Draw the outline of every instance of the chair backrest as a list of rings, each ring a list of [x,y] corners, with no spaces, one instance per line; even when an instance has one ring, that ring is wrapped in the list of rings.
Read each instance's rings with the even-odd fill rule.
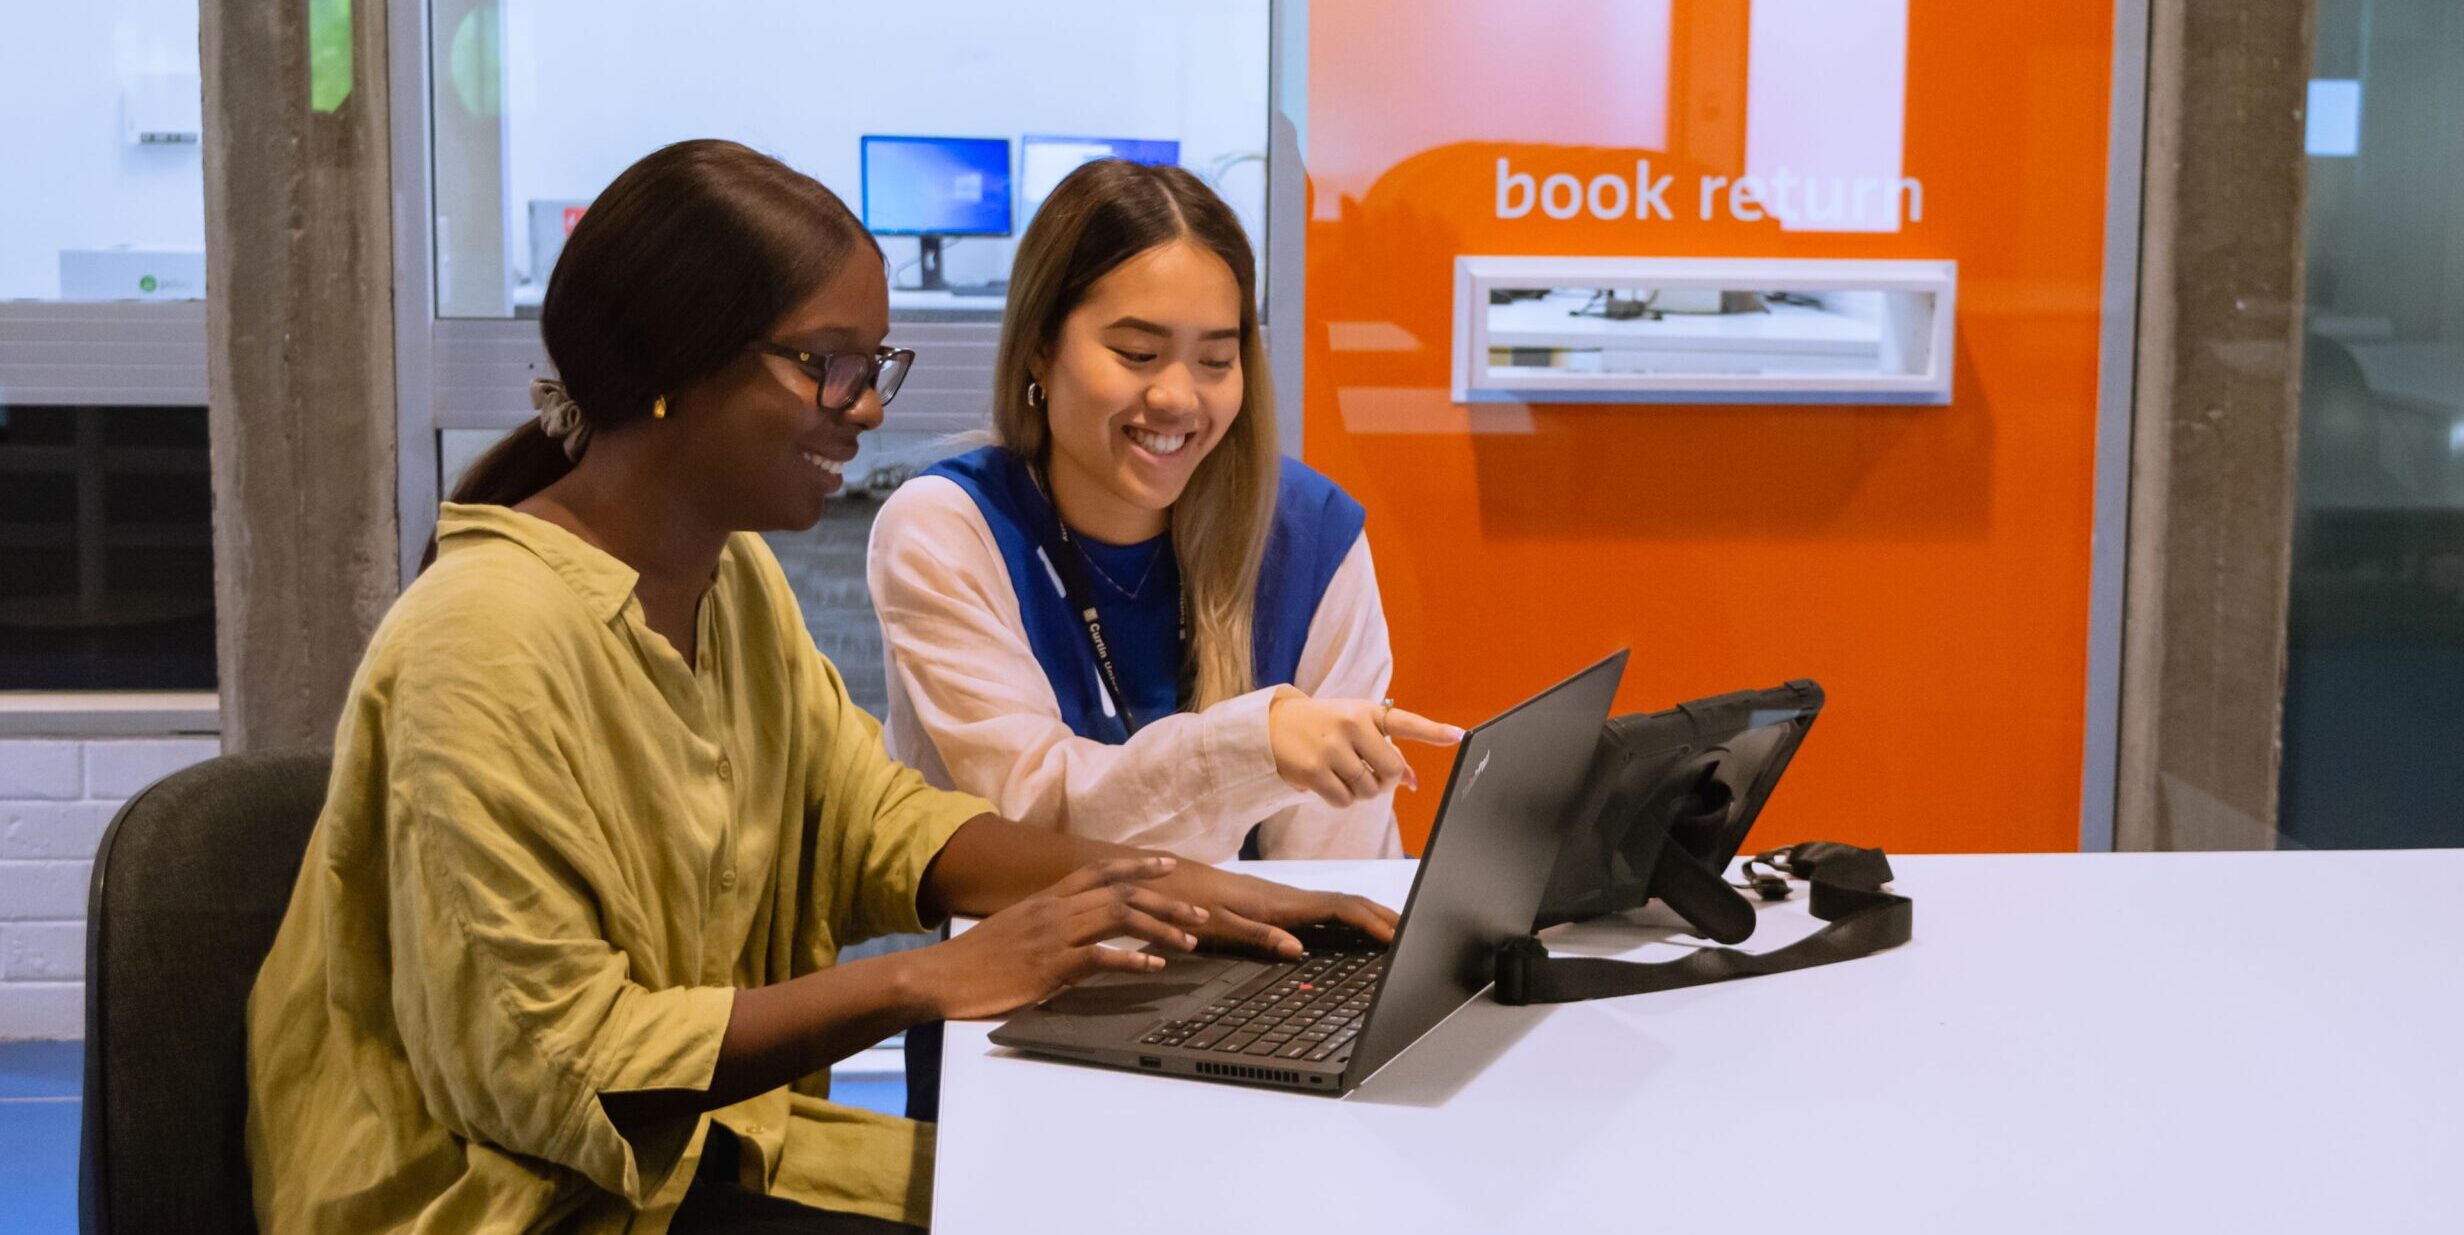
[[[175,1231],[256,1233],[244,1147],[246,999],[282,919],[326,792],[331,756],[318,750],[215,758],[164,778],[126,803],[105,834],[93,868],[88,917],[86,1047],[80,1166],[80,1227],[90,1234]]]

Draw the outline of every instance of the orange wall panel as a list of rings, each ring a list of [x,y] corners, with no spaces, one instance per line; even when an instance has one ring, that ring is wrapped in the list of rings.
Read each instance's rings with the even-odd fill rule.
[[[1819,233],[1696,214],[1698,177],[1740,175],[1750,141],[1747,0],[1574,0],[1542,6],[1475,0],[1347,0],[1310,6],[1306,457],[1364,501],[1395,641],[1399,701],[1458,723],[1480,719],[1617,646],[1633,647],[1619,710],[1653,710],[1687,698],[1806,676],[1821,680],[1831,702],[1754,840],[1846,839],[1910,851],[2067,850],[2078,845],[2106,172],[2111,4],[2010,5],[1908,0],[1902,173],[1923,184],[1923,215],[1889,232]],[[1453,405],[1448,394],[1453,260],[1458,254],[1954,259],[1960,264],[1955,389],[1948,407]],[[1673,176],[1670,219],[1497,217],[1497,160],[1520,172]],[[1443,756],[1415,753],[1429,790],[1402,801],[1407,843],[1425,838]]]

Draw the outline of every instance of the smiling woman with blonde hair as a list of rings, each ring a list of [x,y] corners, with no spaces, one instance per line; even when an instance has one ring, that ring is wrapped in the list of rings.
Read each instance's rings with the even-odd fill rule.
[[[869,579],[885,638],[890,683],[889,748],[938,783],[986,796],[1011,817],[1071,834],[1166,848],[1197,859],[1401,856],[1390,799],[1412,776],[1395,740],[1452,743],[1460,732],[1395,708],[1384,698],[1393,666],[1360,504],[1280,449],[1256,304],[1253,254],[1236,217],[1214,192],[1180,168],[1107,160],[1081,166],[1051,194],[1022,238],[994,374],[994,445],[940,463],[897,491],[873,529]]]
[[[937,785],[985,796],[1010,818],[1068,835],[1165,849],[1197,859],[1401,857],[1392,794],[1414,778],[1395,741],[1455,744],[1461,731],[1396,708],[1385,697],[1393,666],[1360,504],[1280,449],[1255,292],[1255,258],[1235,214],[1186,170],[1103,159],[1075,170],[1051,193],[1021,240],[995,370],[993,444],[938,464],[897,490],[874,523],[867,580],[883,631],[889,683],[888,750]],[[909,1115],[928,1120],[938,1113],[939,1025],[908,1033]]]

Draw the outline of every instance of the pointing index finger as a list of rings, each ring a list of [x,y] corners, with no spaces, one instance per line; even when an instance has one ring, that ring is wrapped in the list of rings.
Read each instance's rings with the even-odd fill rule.
[[[1458,727],[1441,723],[1401,709],[1394,709],[1386,717],[1386,731],[1390,738],[1443,746],[1460,744],[1466,732]]]

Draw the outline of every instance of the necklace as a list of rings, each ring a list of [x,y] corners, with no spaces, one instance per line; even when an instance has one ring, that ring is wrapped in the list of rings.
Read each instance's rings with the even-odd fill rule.
[[[1091,554],[1081,553],[1081,557],[1097,576],[1127,599],[1135,601],[1151,579],[1168,545],[1160,543],[1151,557],[1145,571],[1135,588],[1125,587],[1103,570]]]
[[[1134,737],[1141,725],[1130,707],[1102,628],[1102,620],[1091,596],[1085,569],[1094,565],[1060,515],[1056,503],[1051,510],[1059,551],[1056,558],[1047,558],[1046,567],[1052,570],[1068,607],[1077,610],[1087,632],[1099,679],[1098,690],[1106,693],[1118,710],[1118,719],[1129,737]],[[1184,656],[1177,683],[1175,712],[1187,709],[1194,695],[1194,663]],[[1188,595],[1184,586],[1177,596],[1180,643],[1187,648],[1190,640]],[[1142,591],[1170,542],[1160,544],[1140,585]],[[1052,491],[1039,466],[1034,474],[1039,487],[1048,494]],[[1108,578],[1107,582],[1133,599],[1137,597]]]

